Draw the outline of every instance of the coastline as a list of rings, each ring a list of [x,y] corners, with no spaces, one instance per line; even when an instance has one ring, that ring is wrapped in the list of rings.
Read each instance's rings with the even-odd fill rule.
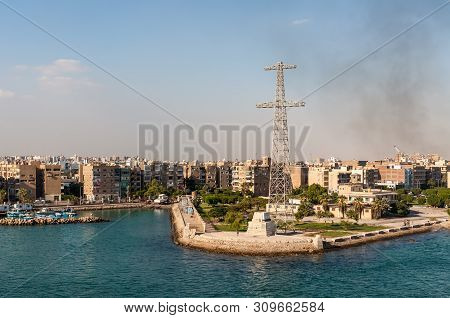
[[[178,205],[173,204],[170,215],[172,227],[172,237],[175,244],[188,248],[192,248],[209,252],[234,255],[255,256],[285,256],[303,254],[321,253],[342,248],[347,248],[384,240],[394,239],[405,236],[424,233],[444,229],[450,229],[450,221],[429,221],[425,223],[364,233],[360,233],[348,236],[331,239],[325,239],[320,236],[313,238],[278,235],[270,237],[259,237],[249,236],[244,233],[237,235],[233,232],[197,233],[196,229],[191,228],[190,224],[185,221]]]

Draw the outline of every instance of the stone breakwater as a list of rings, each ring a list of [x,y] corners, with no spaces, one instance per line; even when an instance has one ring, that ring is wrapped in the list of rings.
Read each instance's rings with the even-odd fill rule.
[[[17,219],[8,218],[0,219],[0,225],[7,226],[21,226],[44,225],[68,224],[92,223],[108,222],[109,220],[104,219],[99,217],[88,216],[86,217],[72,218],[62,219],[40,218],[34,218],[29,220]]]

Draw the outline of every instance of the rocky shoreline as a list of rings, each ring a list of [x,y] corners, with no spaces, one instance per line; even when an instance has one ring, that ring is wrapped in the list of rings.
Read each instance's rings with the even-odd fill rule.
[[[19,219],[7,218],[0,219],[0,226],[22,226],[45,225],[69,224],[93,223],[109,222],[109,220],[98,217],[90,216],[74,218],[63,218],[59,219],[45,218],[35,218],[28,220]]]

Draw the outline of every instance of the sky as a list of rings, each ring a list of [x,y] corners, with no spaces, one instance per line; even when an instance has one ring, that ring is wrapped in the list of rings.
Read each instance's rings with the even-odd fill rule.
[[[260,126],[271,120],[274,110],[256,109],[256,103],[273,100],[275,92],[275,73],[263,71],[264,67],[279,61],[298,65],[298,69],[285,71],[287,99],[299,100],[306,96],[306,107],[288,110],[289,124],[299,131],[307,132],[300,149],[305,160],[332,156],[344,159],[379,159],[393,155],[395,144],[404,152],[438,153],[450,160],[450,40],[450,4],[379,50],[381,45],[441,5],[445,0],[415,1],[330,1],[217,1],[59,1],[55,0],[31,1],[0,0],[0,32],[2,45],[0,51],[0,155],[50,154],[111,155],[136,155],[138,151],[138,124],[176,126],[180,121],[197,128],[206,125],[251,125]],[[79,55],[6,7],[4,2],[77,51]],[[316,89],[357,61],[362,61],[320,89]],[[213,146],[225,158],[224,142]],[[236,146],[228,159],[240,157]],[[151,99],[167,111],[163,111],[145,98]],[[232,144],[242,143],[238,138]]]

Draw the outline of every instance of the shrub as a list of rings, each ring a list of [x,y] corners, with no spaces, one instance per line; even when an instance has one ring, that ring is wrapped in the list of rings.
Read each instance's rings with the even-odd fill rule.
[[[417,201],[419,205],[425,205],[426,203],[426,198],[422,196],[418,198]]]
[[[347,217],[356,221],[360,220],[359,219],[359,213],[353,209],[350,209],[345,212],[345,213]]]

